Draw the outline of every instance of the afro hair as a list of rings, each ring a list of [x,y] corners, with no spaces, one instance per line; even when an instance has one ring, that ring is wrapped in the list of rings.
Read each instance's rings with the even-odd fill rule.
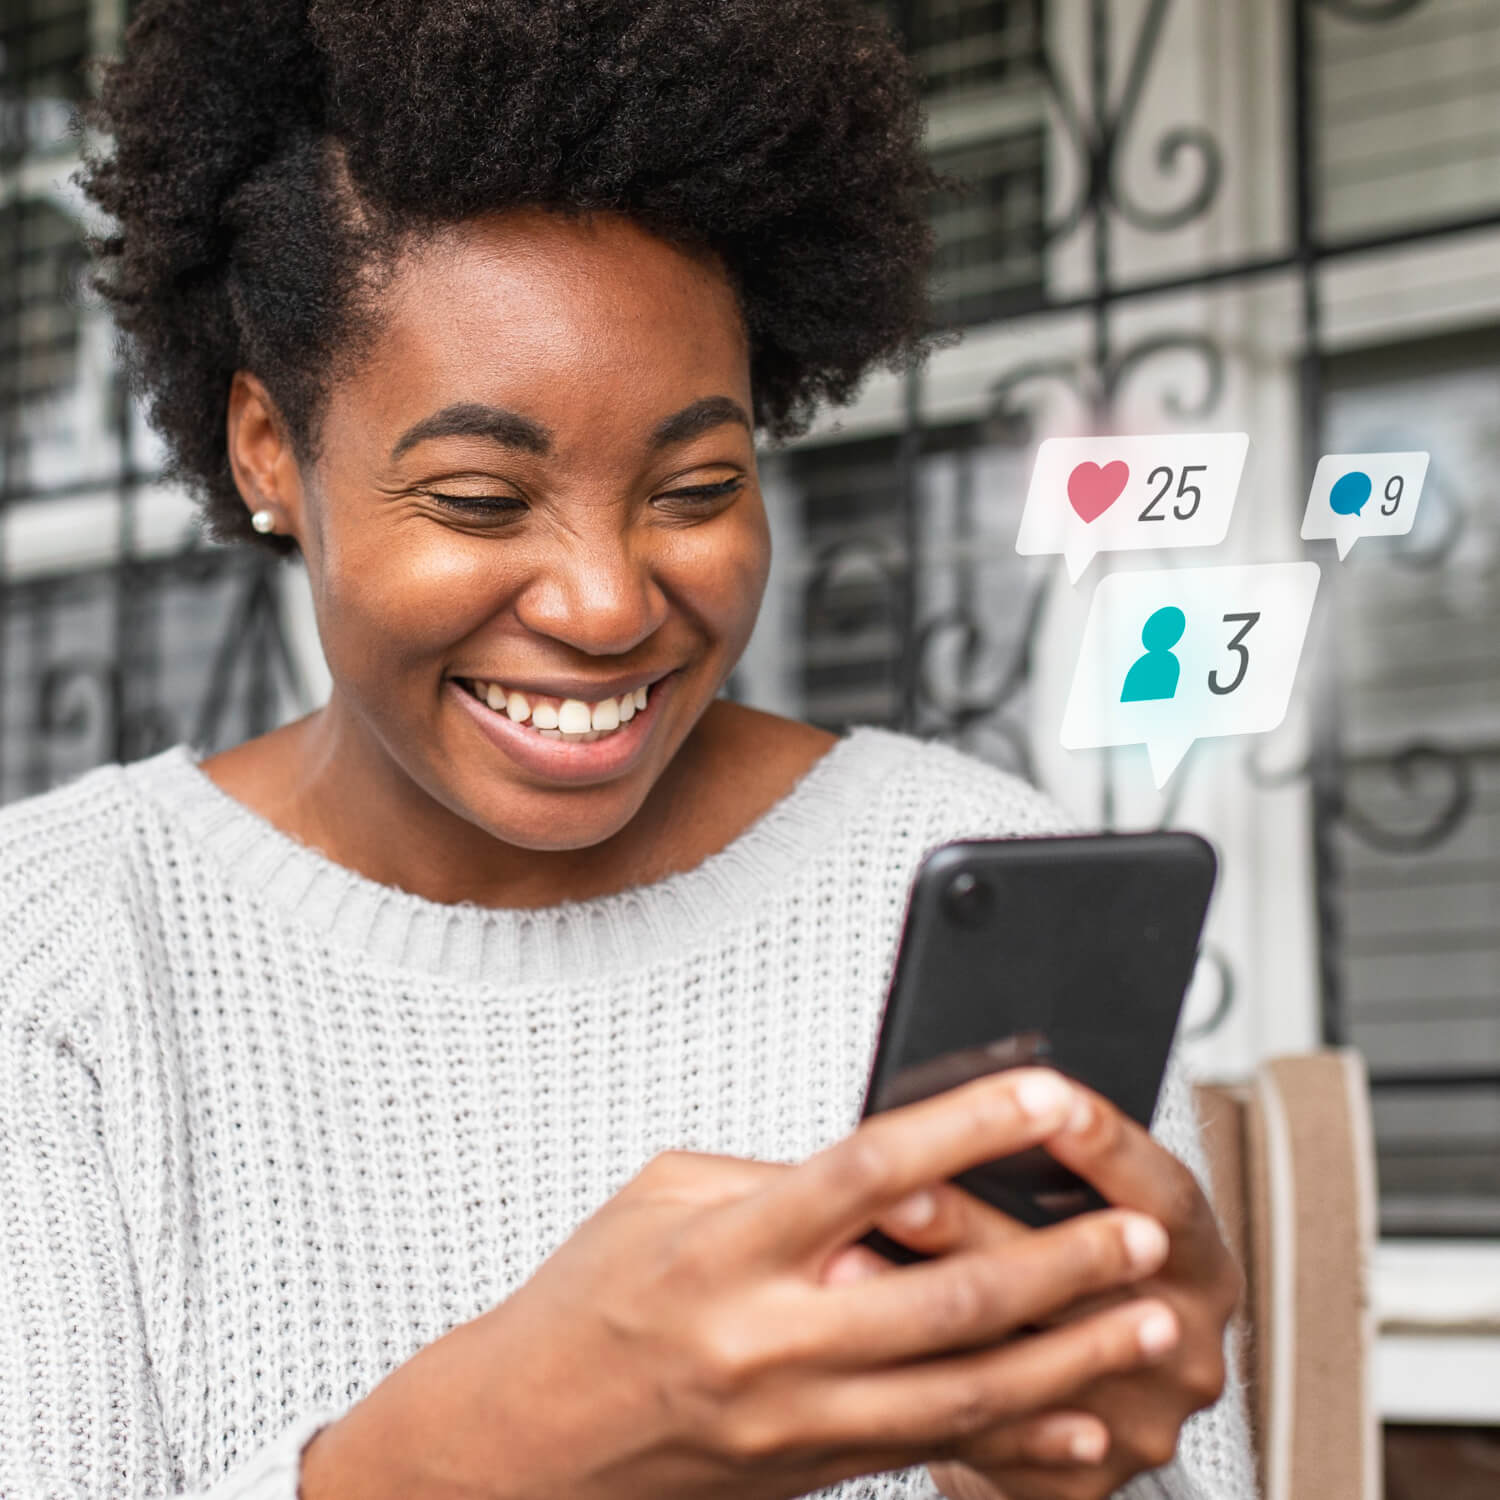
[[[254,533],[228,464],[224,414],[233,373],[250,369],[266,383],[302,460],[316,455],[321,403],[378,318],[379,273],[411,238],[479,214],[527,204],[570,213],[613,211],[674,242],[716,254],[736,289],[746,326],[756,426],[780,441],[806,430],[819,402],[847,403],[872,367],[910,368],[934,347],[926,290],[932,247],[928,195],[944,183],[923,156],[920,90],[910,62],[886,26],[855,0],[144,0],[126,32],[121,57],[98,64],[99,85],[82,118],[110,139],[108,150],[86,150],[79,181],[114,224],[93,240],[95,288],[109,301],[122,335],[122,360],[169,452],[169,470],[198,496],[210,534],[288,549],[289,538]]]

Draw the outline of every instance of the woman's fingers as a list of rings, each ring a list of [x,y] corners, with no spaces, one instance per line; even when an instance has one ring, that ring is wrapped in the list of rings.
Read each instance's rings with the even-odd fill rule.
[[[1174,1262],[1216,1268],[1228,1260],[1212,1208],[1193,1173],[1140,1126],[1103,1097],[1080,1085],[1073,1085],[1077,1103],[1064,1129],[1053,1134],[1044,1144],[1049,1153],[1094,1186],[1110,1203],[1138,1210],[1159,1222],[1171,1237]]]
[[[969,1468],[977,1461],[990,1470],[1031,1465],[1052,1468],[1071,1468],[1084,1463],[1097,1463],[1109,1449],[1111,1439],[1108,1427],[1097,1417],[1082,1411],[1058,1410],[1034,1417],[1020,1419],[998,1427],[971,1447]],[[935,1480],[942,1483],[937,1470],[951,1465],[940,1461],[930,1465]]]
[[[836,1368],[859,1369],[997,1342],[1088,1295],[1138,1281],[1158,1269],[1167,1252],[1166,1236],[1151,1220],[1135,1214],[1107,1210],[1007,1241],[1003,1246],[954,1251],[927,1262],[860,1279],[858,1286],[841,1284],[858,1274],[858,1264],[836,1260],[819,1296],[799,1319],[798,1345],[808,1362]]]
[[[733,1202],[760,1191],[778,1176],[794,1169],[791,1165],[716,1153],[669,1149],[659,1153],[649,1161],[638,1176],[636,1192],[642,1196],[710,1207]]]
[[[964,1250],[993,1251],[1037,1232],[953,1183],[935,1184],[902,1200],[878,1220],[876,1228],[914,1250],[932,1257]],[[1121,1232],[1132,1237],[1140,1262],[1160,1264],[1166,1260],[1170,1244],[1162,1226],[1149,1216],[1130,1211],[1115,1217]],[[853,1279],[858,1269],[891,1270],[892,1263],[865,1244],[852,1245],[830,1261],[824,1279]],[[1063,1223],[1088,1223],[1112,1211],[1075,1217]],[[925,1200],[931,1217],[916,1216],[919,1200]],[[1106,1305],[1095,1296],[1085,1302]]]
[[[1050,1154],[1091,1183],[1112,1204],[1137,1211],[1159,1222],[1173,1241],[1174,1255],[1203,1249],[1215,1255],[1222,1245],[1212,1208],[1192,1172],[1143,1128],[1106,1099],[1082,1085],[1065,1080],[1071,1103],[1062,1127],[1048,1132],[1041,1143]],[[938,1211],[933,1221],[919,1228],[900,1219],[894,1202],[875,1221],[880,1230],[916,1250],[933,1254],[963,1245],[998,1242],[1026,1230],[1018,1222],[954,1184],[936,1180],[921,1186],[934,1192]]]
[[[1065,1408],[1073,1394],[1100,1377],[1140,1367],[1164,1356],[1178,1337],[1177,1319],[1165,1303],[1146,1299],[1102,1312],[1090,1318],[972,1354],[850,1375],[829,1385],[820,1400],[809,1442],[865,1446],[878,1433],[880,1445],[900,1457],[913,1452],[942,1457],[956,1456],[965,1439],[1005,1423]],[[873,1279],[853,1291],[866,1295],[913,1272],[904,1270]]]
[[[993,1247],[1033,1232],[1031,1228],[964,1188],[952,1183],[935,1183],[898,1202],[877,1221],[877,1227],[891,1237],[922,1253],[937,1254],[954,1249]],[[923,1217],[923,1201],[930,1206],[931,1218]]]
[[[714,1233],[722,1253],[784,1264],[820,1256],[859,1237],[896,1201],[925,1184],[941,1181],[982,1162],[1040,1144],[1066,1120],[1074,1092],[1053,1070],[1026,1068],[983,1077],[939,1095],[868,1117],[852,1133],[770,1182],[764,1190],[715,1215]]]

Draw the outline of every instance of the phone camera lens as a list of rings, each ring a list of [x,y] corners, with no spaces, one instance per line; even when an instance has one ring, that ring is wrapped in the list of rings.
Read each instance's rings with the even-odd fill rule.
[[[990,886],[970,872],[963,871],[953,877],[945,890],[945,905],[950,918],[962,925],[972,927],[982,925],[988,916],[993,904],[993,893]]]

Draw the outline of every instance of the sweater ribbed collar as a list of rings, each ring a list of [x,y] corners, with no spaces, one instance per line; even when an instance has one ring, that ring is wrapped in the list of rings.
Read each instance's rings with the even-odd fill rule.
[[[381,963],[459,980],[491,979],[497,974],[524,976],[528,987],[561,977],[619,972],[617,966],[670,960],[749,923],[798,871],[818,859],[833,858],[853,821],[870,808],[872,787],[923,742],[873,726],[857,726],[837,741],[786,794],[732,841],[693,868],[619,893],[542,908],[498,908],[435,902],[364,877],[286,834],[220,788],[199,766],[203,753],[183,743],[124,769],[124,775],[160,818],[212,861],[218,878],[273,909],[279,921],[313,929],[328,941]]]

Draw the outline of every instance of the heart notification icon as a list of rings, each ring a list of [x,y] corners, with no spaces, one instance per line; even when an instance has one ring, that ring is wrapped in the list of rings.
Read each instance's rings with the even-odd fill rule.
[[[1080,462],[1072,471],[1067,482],[1068,497],[1075,512],[1085,523],[1090,523],[1109,509],[1122,493],[1129,478],[1129,467],[1123,460],[1115,460],[1102,467],[1091,461]]]
[[[1114,433],[1047,438],[1039,444],[1016,541],[1016,551],[1023,556],[1062,554],[1070,583],[1076,583],[1097,553],[1125,550],[1208,546],[1224,540],[1249,445],[1245,433],[1188,433],[1141,435]],[[1325,498],[1322,510],[1332,519],[1334,514]]]

